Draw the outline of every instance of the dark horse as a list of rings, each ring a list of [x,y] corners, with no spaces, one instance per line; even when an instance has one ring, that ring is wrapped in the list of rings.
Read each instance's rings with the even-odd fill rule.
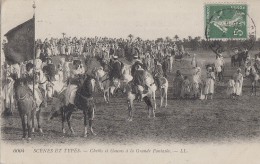
[[[28,139],[29,140],[31,139],[31,135],[33,131],[34,133],[34,120],[35,110],[36,112],[36,116],[40,133],[42,134],[42,128],[40,122],[40,118],[41,108],[43,104],[43,102],[38,109],[36,106],[36,105],[33,94],[29,87],[28,88],[28,83],[29,79],[27,78],[22,78],[18,79],[16,75],[14,75],[12,76],[15,81],[14,86],[15,99],[17,100],[17,104],[19,113],[22,123],[23,132],[23,136],[22,139],[25,139],[26,137],[26,125],[27,125]],[[27,123],[26,122],[26,116],[27,118]]]
[[[93,96],[94,92],[95,82],[94,76],[88,75],[85,76],[87,77],[82,77],[81,81],[76,92],[75,101],[74,99],[74,104],[70,104],[62,106],[59,111],[54,112],[51,117],[50,119],[51,119],[61,114],[62,122],[62,130],[64,135],[65,133],[65,129],[64,125],[65,121],[67,121],[69,129],[73,135],[75,134],[70,122],[71,118],[73,112],[78,110],[78,109],[83,111],[84,117],[84,128],[85,126],[84,133],[84,137],[87,137],[87,116],[89,120],[89,122],[90,130],[93,135],[96,135],[93,130],[93,123],[95,106]]]

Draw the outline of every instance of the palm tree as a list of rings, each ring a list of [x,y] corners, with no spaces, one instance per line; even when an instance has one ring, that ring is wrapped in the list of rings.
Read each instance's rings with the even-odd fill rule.
[[[188,36],[188,40],[191,41],[192,39],[192,37],[190,36]]]
[[[174,38],[176,41],[180,38],[179,37],[178,35],[175,35]]]
[[[141,38],[139,37],[136,38],[137,41],[141,41]]]
[[[131,39],[129,40],[132,40],[133,36],[134,35],[130,34],[127,36]]]
[[[67,34],[63,32],[62,34],[64,39],[64,36]]]

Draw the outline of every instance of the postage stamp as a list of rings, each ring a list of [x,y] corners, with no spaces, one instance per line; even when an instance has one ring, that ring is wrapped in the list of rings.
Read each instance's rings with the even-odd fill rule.
[[[247,39],[248,37],[248,33],[247,14],[248,8],[247,4],[206,4],[205,7],[205,25],[206,37],[209,39]]]

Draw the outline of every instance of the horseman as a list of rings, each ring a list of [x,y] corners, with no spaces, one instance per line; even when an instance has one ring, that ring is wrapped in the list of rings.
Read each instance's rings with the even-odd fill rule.
[[[133,87],[134,92],[137,94],[137,99],[140,100],[142,99],[142,95],[145,85],[145,71],[142,67],[141,65],[137,64],[136,67],[136,69],[134,73],[133,79],[133,83],[134,87],[133,85],[134,89]]]
[[[73,62],[73,66],[74,66],[72,71],[71,78],[78,78],[84,75],[85,73],[85,69],[80,60],[74,60]]]
[[[161,83],[160,79],[162,78],[164,73],[163,72],[162,66],[161,63],[160,64],[157,60],[155,63],[156,63],[155,68],[153,73],[154,77],[154,79],[159,90],[161,87]]]
[[[34,90],[34,95],[36,108],[40,108],[39,107],[43,101],[42,93],[41,92],[39,88],[38,89],[38,84],[36,80],[34,83],[34,74],[33,69],[34,65],[30,62],[26,64],[26,70],[25,77],[27,84],[28,88],[31,90],[32,94]],[[37,75],[36,77],[38,78],[39,76]]]
[[[131,75],[134,76],[136,70],[138,65],[142,67],[140,68],[143,68],[143,64],[141,60],[139,59],[137,55],[134,56],[133,64],[131,68]]]
[[[73,61],[73,70],[71,71],[70,78],[68,80],[68,86],[65,93],[65,105],[74,104],[74,100],[76,95],[76,92],[78,88],[82,83],[82,78],[85,73],[85,70],[80,60],[77,59]]]
[[[122,63],[118,60],[118,56],[113,56],[114,61],[113,62],[111,66],[111,69],[109,73],[109,78],[111,83],[117,87],[115,83],[115,80],[117,80],[121,79],[122,75]]]
[[[47,58],[46,62],[43,67],[43,72],[45,73],[48,80],[48,81],[52,81],[54,77],[54,76],[56,73],[56,68],[54,64],[53,65],[52,60],[51,58]]]

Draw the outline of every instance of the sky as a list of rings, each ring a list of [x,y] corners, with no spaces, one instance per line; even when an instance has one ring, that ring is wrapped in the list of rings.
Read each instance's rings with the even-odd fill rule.
[[[160,37],[164,38],[168,36],[172,39],[176,34],[181,38],[191,36],[193,37],[198,36],[204,37],[204,7],[205,3],[215,2],[218,0],[35,0],[36,4],[35,17],[36,15],[36,38],[62,37],[63,31],[68,36],[86,37],[103,36],[118,38],[120,37],[125,38],[130,34],[146,39],[155,39]],[[33,7],[32,9],[33,0],[2,0],[1,21],[1,25],[2,35],[9,31],[9,30],[33,17]],[[249,14],[253,19],[256,25],[257,36],[259,39],[260,27],[260,16],[259,12],[260,8],[260,0],[248,0],[247,3],[249,7]],[[233,0],[230,2],[235,2],[238,0]],[[245,0],[239,0],[239,2],[243,2]]]

